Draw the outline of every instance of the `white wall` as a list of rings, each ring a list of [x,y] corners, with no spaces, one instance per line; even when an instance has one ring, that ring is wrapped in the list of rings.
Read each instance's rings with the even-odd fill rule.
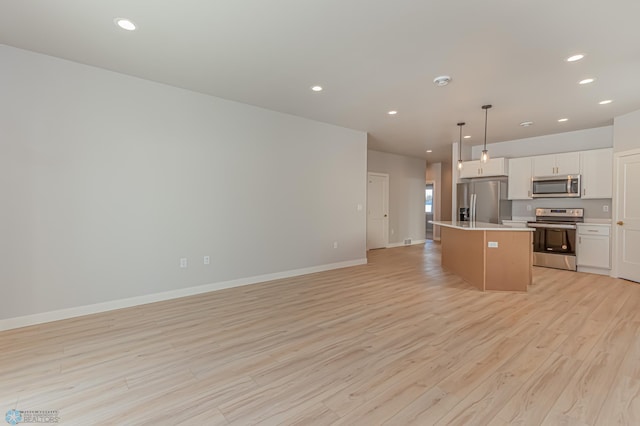
[[[606,126],[597,128],[561,133],[489,144],[487,146],[489,153],[492,158],[498,158],[502,157],[513,158],[558,153],[605,148],[609,148],[613,146],[613,126]],[[481,145],[472,146],[472,159],[479,159],[483,146]]]
[[[366,216],[356,205],[366,203],[366,134],[172,87],[1,45],[0,90],[4,102],[0,103],[0,181],[2,185],[2,207],[0,211],[0,278],[5,302],[0,310],[0,320],[4,319],[177,290],[257,276],[366,262]],[[189,268],[178,268],[181,257],[188,258]],[[211,266],[202,265],[205,254],[212,257]]]
[[[614,127],[613,144],[614,152],[620,152],[632,150],[640,148],[640,110],[614,118]]]
[[[369,150],[367,156],[368,172],[389,173],[389,245],[401,243],[408,237],[415,241],[424,241],[425,237],[425,176],[426,162],[422,159]]]

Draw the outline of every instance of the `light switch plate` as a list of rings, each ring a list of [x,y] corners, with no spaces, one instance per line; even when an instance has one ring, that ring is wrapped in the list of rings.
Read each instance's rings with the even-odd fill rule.
[[[498,248],[498,242],[493,242],[489,241],[488,243],[488,247],[491,248]]]

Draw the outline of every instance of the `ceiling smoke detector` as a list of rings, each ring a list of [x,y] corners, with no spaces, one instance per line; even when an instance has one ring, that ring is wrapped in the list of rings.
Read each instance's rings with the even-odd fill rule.
[[[452,80],[451,77],[447,76],[438,76],[440,77],[436,77],[433,81],[437,86],[444,86],[448,85],[451,81]]]

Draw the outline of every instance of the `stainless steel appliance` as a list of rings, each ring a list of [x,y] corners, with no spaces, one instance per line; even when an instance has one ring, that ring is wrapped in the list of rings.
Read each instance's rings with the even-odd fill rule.
[[[533,265],[576,271],[576,237],[577,223],[583,222],[584,208],[536,208],[536,221],[527,223],[529,227],[535,228],[533,239]]]
[[[511,219],[512,203],[508,198],[507,187],[507,178],[487,178],[485,179],[473,179],[472,181],[458,184],[457,189],[458,220],[463,221],[473,221],[493,223],[501,223],[502,220],[507,220]]]
[[[564,175],[562,176],[540,177],[534,177],[532,180],[532,189],[531,193],[533,198],[567,198],[580,197],[581,191],[581,175]]]

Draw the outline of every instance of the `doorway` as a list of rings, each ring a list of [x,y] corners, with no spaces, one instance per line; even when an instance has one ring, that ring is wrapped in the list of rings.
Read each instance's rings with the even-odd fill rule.
[[[389,189],[389,174],[368,172],[367,197],[367,243],[366,241],[367,250],[379,248],[384,248],[388,246],[388,225],[389,219],[388,215],[389,209],[388,193]]]
[[[425,190],[425,239],[430,240],[434,239],[433,225],[428,221],[434,220],[434,199],[435,201],[434,193],[435,187],[434,182],[430,181],[426,183]]]

